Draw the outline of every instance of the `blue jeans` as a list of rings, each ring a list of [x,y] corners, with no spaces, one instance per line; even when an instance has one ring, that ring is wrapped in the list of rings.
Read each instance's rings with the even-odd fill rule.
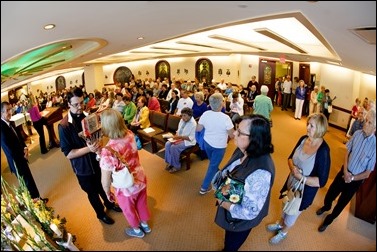
[[[212,179],[216,173],[219,169],[219,165],[224,157],[226,148],[215,148],[211,146],[205,141],[204,142],[204,147],[209,160],[209,166],[208,166],[206,174],[201,186],[202,189],[208,189],[210,186]]]

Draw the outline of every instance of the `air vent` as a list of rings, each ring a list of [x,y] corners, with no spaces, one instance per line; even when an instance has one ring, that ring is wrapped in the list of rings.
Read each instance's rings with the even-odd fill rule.
[[[376,27],[363,27],[359,28],[351,29],[351,31],[366,42],[370,44],[376,44]]]

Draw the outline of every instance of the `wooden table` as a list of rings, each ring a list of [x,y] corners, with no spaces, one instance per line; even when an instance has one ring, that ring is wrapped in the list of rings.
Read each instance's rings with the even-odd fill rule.
[[[44,118],[45,119],[44,124],[47,128],[49,137],[49,148],[57,147],[58,148],[60,147],[60,143],[56,136],[54,128],[54,123],[59,121],[63,118],[62,113],[63,111],[61,107],[47,107],[46,109],[41,112],[41,114]]]

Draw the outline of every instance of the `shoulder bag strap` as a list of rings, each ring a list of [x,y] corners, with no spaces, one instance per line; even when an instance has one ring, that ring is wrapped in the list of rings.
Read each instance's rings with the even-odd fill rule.
[[[109,146],[105,146],[106,150],[107,149],[121,161],[126,167],[128,169],[129,166],[126,160],[125,160],[123,156],[119,155],[119,153],[117,152]]]

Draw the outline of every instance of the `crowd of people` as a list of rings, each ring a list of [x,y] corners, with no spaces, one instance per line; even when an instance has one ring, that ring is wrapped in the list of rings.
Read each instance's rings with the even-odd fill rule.
[[[288,230],[292,228],[300,214],[312,204],[319,188],[324,187],[328,180],[331,163],[330,156],[331,147],[327,143],[324,138],[328,128],[328,122],[332,103],[335,97],[331,98],[329,90],[322,86],[319,93],[317,85],[312,89],[306,85],[304,81],[296,78],[294,89],[289,75],[276,81],[274,99],[268,97],[268,86],[258,84],[254,75],[245,89],[222,81],[217,85],[207,84],[205,79],[201,82],[158,80],[134,81],[117,85],[114,90],[96,90],[88,95],[81,86],[66,92],[63,103],[67,110],[67,114],[58,125],[61,152],[69,159],[80,186],[85,193],[98,219],[106,224],[113,224],[114,220],[105,212],[105,208],[123,213],[130,227],[125,229],[125,233],[130,236],[141,238],[152,230],[148,223],[151,217],[147,202],[147,179],[139,157],[135,139],[138,130],[150,127],[149,111],[163,112],[181,117],[176,134],[165,145],[165,154],[166,170],[173,174],[181,169],[180,153],[188,147],[198,144],[202,146],[209,160],[208,167],[199,189],[199,194],[204,195],[212,190],[212,180],[220,169],[223,177],[241,180],[244,184],[244,195],[239,204],[217,199],[218,207],[214,222],[225,230],[224,250],[237,251],[245,241],[253,228],[261,223],[262,219],[268,215],[270,199],[275,175],[274,163],[271,155],[274,151],[271,132],[271,113],[275,105],[281,105],[281,111],[288,110],[290,105],[295,112],[294,116],[297,121],[307,115],[306,134],[300,138],[287,158],[289,173],[286,181],[281,190],[281,194],[305,176],[303,199],[297,214],[291,215],[282,212],[281,217],[278,221],[267,226],[268,231],[274,232],[274,236],[269,240],[271,244],[278,244],[288,236]],[[376,156],[375,141],[376,120],[375,105],[369,101],[365,102],[365,107],[361,108],[358,98],[355,103],[356,109],[352,108],[352,122],[348,133],[347,152],[344,163],[329,189],[324,201],[324,205],[317,212],[318,216],[331,209],[332,203],[340,194],[339,199],[331,214],[327,215],[317,231],[323,232],[341,212],[364,181],[374,169]],[[2,118],[2,146],[6,153],[12,172],[31,173],[27,165],[27,149],[23,142],[14,147],[5,135],[12,133],[9,121],[12,106],[4,101],[1,108]],[[102,132],[109,140],[105,146],[100,139],[88,141],[78,135],[83,130],[81,122],[89,113],[97,113],[102,125]],[[131,188],[111,188],[111,173],[120,169],[129,169],[134,174],[135,182]],[[38,102],[33,102],[30,108],[34,126],[40,136],[40,142],[44,141],[39,125]],[[223,168],[219,168],[230,140],[235,142],[236,148],[231,158]],[[27,186],[35,198],[41,198],[31,175],[30,175]],[[113,155],[109,148],[115,150],[123,159]],[[161,103],[162,100],[169,104],[164,108]],[[44,147],[42,143],[40,152],[44,153]]]

